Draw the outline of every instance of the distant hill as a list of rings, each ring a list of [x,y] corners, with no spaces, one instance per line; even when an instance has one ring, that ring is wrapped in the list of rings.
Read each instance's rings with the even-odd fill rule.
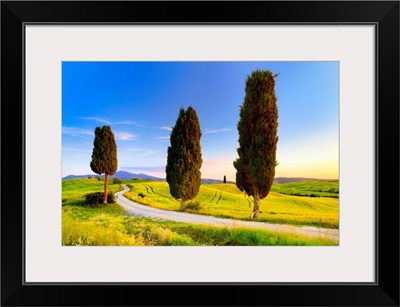
[[[202,181],[201,182],[204,184],[212,184],[223,183],[223,180],[214,179],[210,179],[204,178],[200,180]],[[235,183],[233,182],[228,182],[227,180],[227,183]]]
[[[129,180],[138,178],[143,179],[152,180],[165,181],[165,179],[156,177],[141,173],[138,174],[132,173],[125,171],[118,171],[113,175],[108,177],[111,178],[117,178],[123,180]],[[63,180],[66,179],[84,178],[100,176],[96,174],[86,174],[84,175],[69,175],[62,178]],[[100,175],[101,178],[104,178],[104,175]]]
[[[275,178],[274,179],[274,183],[283,183],[294,182],[311,181],[330,182],[334,182],[339,180],[335,179],[320,179],[314,178],[296,177],[277,177]]]
[[[123,180],[128,180],[140,178],[141,179],[149,180],[166,181],[166,179],[153,176],[142,173],[132,173],[125,171],[117,171],[113,176],[109,176],[109,178],[117,178]],[[277,177],[274,179],[274,183],[287,183],[291,182],[312,181],[328,182],[339,181],[336,179],[318,179],[314,178],[296,177]],[[69,175],[62,178],[63,180],[66,179],[84,178],[100,176],[96,174],[86,174],[84,175]],[[203,178],[202,181],[203,184],[207,184],[222,183],[222,180],[215,179],[211,179]],[[227,181],[227,183],[236,183],[231,181]],[[99,177],[104,178],[104,174]]]
[[[281,183],[298,182],[311,181],[328,182],[332,182],[339,181],[336,179],[319,179],[315,178],[297,177],[278,177],[274,179],[274,183]],[[222,180],[214,179],[202,179],[202,183],[205,184],[211,184],[220,183],[224,182]],[[227,181],[227,183],[236,183],[233,181]]]

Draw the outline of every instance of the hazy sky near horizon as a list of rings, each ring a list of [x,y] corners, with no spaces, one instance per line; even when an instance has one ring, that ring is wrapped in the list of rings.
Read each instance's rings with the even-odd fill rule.
[[[194,107],[198,115],[202,132],[201,140],[203,163],[201,170],[203,178],[223,179],[224,174],[230,180],[234,181],[236,172],[232,163],[237,157],[238,138],[237,125],[240,107],[243,101],[246,77],[255,69],[268,69],[280,75],[276,78],[276,92],[279,117],[276,177],[304,177],[337,179],[339,166],[339,62],[62,62],[62,176],[88,174],[93,174],[90,168],[91,155],[93,147],[94,131],[97,126],[110,125],[117,139],[118,169],[165,178],[165,169],[170,132],[176,121],[180,108]]]

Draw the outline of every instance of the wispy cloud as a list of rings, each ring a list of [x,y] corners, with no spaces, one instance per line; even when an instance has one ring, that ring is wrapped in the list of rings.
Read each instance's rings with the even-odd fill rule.
[[[127,141],[133,140],[136,139],[136,135],[133,134],[129,132],[118,131],[114,131],[114,133],[116,140]]]
[[[111,123],[110,121],[97,117],[82,117],[82,119],[88,120],[92,120],[105,124],[110,125]]]
[[[62,127],[62,133],[66,135],[69,135],[81,137],[85,137],[94,136],[94,131],[86,129],[83,129],[75,127]]]
[[[139,123],[132,121],[128,120],[120,121],[113,122],[99,117],[81,117],[81,119],[97,121],[97,122],[108,125],[137,125],[135,126],[143,127],[143,125]]]
[[[94,137],[94,130],[91,130],[74,127],[63,127],[62,129],[62,133],[66,135],[68,135],[86,138],[90,137]],[[127,141],[132,140],[136,138],[136,135],[133,134],[129,132],[118,131],[114,131],[114,135],[116,140]]]
[[[162,126],[164,127],[160,127],[160,129],[165,130],[167,130],[171,132],[172,130],[172,128],[170,127]]]
[[[231,131],[231,129],[229,128],[223,128],[221,129],[206,129],[205,133],[208,134],[218,133],[222,132]]]
[[[132,121],[127,120],[125,121],[120,121],[114,122],[110,122],[110,124],[115,125],[135,125],[140,126],[138,125],[143,126],[137,123]]]

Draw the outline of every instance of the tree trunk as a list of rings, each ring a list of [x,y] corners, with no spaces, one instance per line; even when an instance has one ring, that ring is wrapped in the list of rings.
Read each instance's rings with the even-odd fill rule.
[[[181,197],[180,202],[180,209],[183,209],[185,206],[185,202]]]
[[[251,217],[252,218],[258,218],[259,214],[259,210],[260,200],[259,195],[257,192],[254,196],[254,206],[253,211]]]
[[[105,205],[107,203],[108,189],[108,175],[109,174],[105,173],[105,179],[104,190],[105,190],[104,194],[105,192],[104,197],[104,201]]]

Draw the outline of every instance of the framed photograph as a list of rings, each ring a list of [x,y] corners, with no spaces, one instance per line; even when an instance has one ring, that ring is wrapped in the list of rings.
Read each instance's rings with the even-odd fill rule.
[[[2,177],[1,214],[1,304],[5,306],[182,306],[399,306],[399,1],[258,1],[252,2],[230,1],[124,1],[120,2],[2,1],[1,6]]]

